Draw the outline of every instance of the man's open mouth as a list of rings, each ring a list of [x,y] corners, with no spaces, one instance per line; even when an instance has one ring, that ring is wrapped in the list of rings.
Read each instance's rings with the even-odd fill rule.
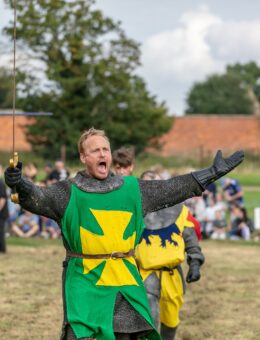
[[[99,172],[104,173],[106,172],[107,168],[107,162],[103,161],[102,161],[98,163],[98,167],[97,167]]]

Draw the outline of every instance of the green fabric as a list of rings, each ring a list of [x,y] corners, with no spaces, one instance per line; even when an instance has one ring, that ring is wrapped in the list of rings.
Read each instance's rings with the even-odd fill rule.
[[[113,331],[113,318],[116,295],[120,292],[126,299],[147,321],[151,326],[153,324],[148,305],[145,289],[134,259],[131,257],[122,259],[87,259],[70,258],[66,272],[65,287],[65,294],[67,318],[77,338],[94,336],[97,340],[109,340],[115,339]],[[90,254],[109,254],[113,252],[127,252],[138,244],[144,228],[142,214],[141,197],[137,180],[134,176],[124,177],[124,183],[121,188],[108,193],[86,193],[72,184],[71,197],[62,221],[62,229],[63,235],[72,252]],[[146,339],[161,339],[155,330]]]

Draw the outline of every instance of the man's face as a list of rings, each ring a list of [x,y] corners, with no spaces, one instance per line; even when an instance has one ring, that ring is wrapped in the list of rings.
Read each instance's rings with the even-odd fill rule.
[[[86,170],[88,174],[92,177],[99,179],[104,179],[108,176],[111,164],[112,158],[111,154],[110,145],[108,141],[104,137],[100,136],[90,136],[83,144],[84,152],[80,154],[81,163],[85,164]]]
[[[131,165],[126,166],[122,166],[119,164],[115,164],[114,166],[114,170],[117,175],[124,176],[128,176],[132,175],[133,169],[133,164]]]

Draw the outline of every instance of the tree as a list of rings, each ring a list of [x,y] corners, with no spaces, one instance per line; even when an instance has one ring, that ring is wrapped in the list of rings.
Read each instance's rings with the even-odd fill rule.
[[[13,78],[11,73],[9,70],[2,67],[0,69],[0,108],[3,109],[8,109],[12,108],[13,104]]]
[[[238,74],[242,80],[241,85],[245,90],[253,106],[253,113],[256,114],[260,115],[260,69],[255,62],[251,62],[243,65],[238,63],[234,65],[227,66],[227,72],[230,74]]]
[[[35,110],[52,111],[54,116],[37,118],[37,123],[29,128],[29,140],[35,149],[45,155],[51,151],[53,157],[57,157],[62,145],[66,145],[67,153],[70,157],[75,156],[75,147],[77,139],[82,131],[92,126],[106,130],[111,139],[113,148],[125,144],[132,144],[136,146],[137,152],[143,150],[148,144],[151,138],[155,139],[170,128],[170,119],[167,115],[167,110],[164,103],[157,104],[155,97],[150,94],[143,79],[136,75],[136,70],[140,63],[140,51],[138,43],[127,37],[119,24],[104,16],[101,11],[92,9],[94,1],[90,0],[65,1],[61,0],[20,0],[17,4],[17,38],[20,47],[24,48],[27,54],[30,48],[30,55],[44,63],[46,69],[47,89],[40,85],[33,72],[28,73],[23,85],[23,98],[19,103],[20,107],[27,110]],[[12,27],[6,29],[7,34],[12,35]]]
[[[246,64],[236,64],[227,66],[225,74],[221,75],[210,75],[205,82],[197,83],[194,84],[189,93],[187,99],[187,106],[186,113],[195,114],[199,114],[203,113],[210,114],[250,114],[254,113],[259,109],[260,91],[260,68],[253,62]]]

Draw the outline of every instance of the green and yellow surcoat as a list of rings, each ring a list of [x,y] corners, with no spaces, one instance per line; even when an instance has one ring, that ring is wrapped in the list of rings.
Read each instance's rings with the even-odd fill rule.
[[[94,337],[99,340],[114,340],[113,323],[114,306],[117,294],[121,293],[124,297],[147,321],[151,325],[153,324],[144,287],[136,265],[135,259],[131,256],[124,258],[92,259],[70,258],[66,272],[64,296],[67,318],[77,338],[88,337]],[[121,252],[125,253],[136,247],[144,229],[142,213],[141,198],[138,184],[135,177],[124,177],[124,184],[116,190],[106,193],[89,193],[81,190],[72,183],[70,200],[61,222],[63,236],[71,252],[82,254],[110,254],[114,252]],[[153,332],[148,339],[160,339],[157,333]]]

